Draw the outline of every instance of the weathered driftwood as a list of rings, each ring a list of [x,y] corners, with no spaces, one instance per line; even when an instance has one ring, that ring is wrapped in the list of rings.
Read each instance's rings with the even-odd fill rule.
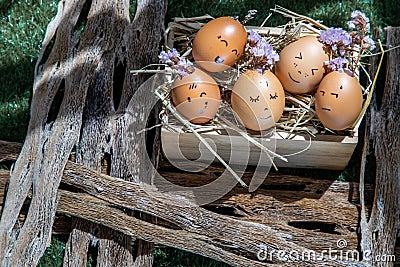
[[[139,181],[141,177],[150,177],[149,173],[143,173],[141,159],[146,151],[140,148],[145,148],[144,138],[137,138],[133,140],[137,144],[131,144],[135,149],[131,150],[130,159],[122,152],[127,150],[123,141],[129,126],[132,122],[132,116],[126,116],[128,104],[137,88],[146,80],[146,76],[134,76],[130,74],[130,69],[139,69],[157,60],[157,52],[163,29],[165,6],[164,1],[146,0],[137,1],[137,11],[135,17],[130,22],[129,1],[112,2],[108,1],[98,1],[92,3],[80,11],[80,16],[86,23],[81,38],[87,38],[94,42],[100,34],[104,36],[103,44],[104,54],[94,74],[95,78],[89,87],[84,110],[81,132],[76,151],[76,162],[98,171],[104,170],[103,166],[108,165],[105,169],[107,174],[129,180]],[[153,245],[137,240],[136,244],[137,248],[133,250],[131,237],[79,218],[73,221],[74,228],[67,244],[64,262],[64,266],[86,266],[87,254],[90,246],[97,248],[97,261],[99,266],[151,266],[153,257]],[[155,133],[149,140],[154,145],[150,150],[155,162],[159,153],[157,129]],[[141,109],[146,100],[141,98],[143,102],[137,105],[135,110],[129,110],[130,114],[142,114]],[[135,119],[143,121],[137,126],[144,128],[147,118],[136,116]],[[155,124],[158,117],[155,112],[150,123]],[[129,163],[136,167],[135,171],[129,168]]]
[[[76,57],[68,56],[76,52],[77,41],[71,38],[76,32],[75,24],[78,18],[74,16],[83,6],[76,1],[62,1],[59,5],[59,12],[50,24],[46,33],[35,69],[35,76],[32,99],[31,118],[28,128],[27,135],[22,151],[13,169],[10,181],[9,188],[0,223],[0,260],[2,266],[35,266],[49,243],[52,225],[54,221],[57,203],[57,190],[68,156],[77,140],[81,123],[81,116],[88,86],[93,77],[92,75],[101,57],[100,49],[94,50],[88,50],[89,44],[82,39],[81,44],[84,49],[80,50]],[[31,201],[28,214],[24,224],[16,234],[14,226],[30,189],[33,189],[34,194]],[[62,104],[53,106],[53,101],[57,94],[62,97]],[[48,54],[46,50],[53,42],[55,48]],[[57,109],[52,111],[54,117],[48,116],[52,108]],[[62,28],[54,27],[64,21]],[[68,36],[68,39],[60,38],[60,36]],[[65,23],[68,19],[72,23]],[[86,64],[82,64],[84,60]]]
[[[95,198],[83,193],[77,194],[63,190],[59,190],[60,200],[58,208],[62,213],[87,219],[142,239],[195,252],[238,266],[264,266],[265,263],[257,261],[257,254],[262,244],[276,250],[281,249],[286,251],[295,250],[301,252],[306,248],[291,242],[295,239],[289,234],[277,231],[274,227],[220,215],[192,205],[172,196],[162,196],[163,200],[154,197],[160,193],[154,192],[148,188],[142,188],[137,184],[132,183],[102,175],[72,163],[68,163],[64,174],[65,182],[71,185],[76,185],[89,192],[100,192],[100,198]],[[121,207],[145,212],[172,223],[174,229],[158,226],[135,218],[122,211]],[[294,263],[299,266],[308,266],[312,264],[321,266],[325,264],[314,259],[306,262],[301,261]],[[324,263],[330,266],[357,266],[357,264],[336,261]],[[305,237],[308,231],[292,228],[292,230],[302,232]],[[86,180],[89,176],[98,181],[97,184],[92,184],[93,180]],[[112,193],[116,187],[120,189],[120,193]],[[156,209],[148,208],[157,203]],[[279,263],[274,254],[273,262]],[[177,204],[186,205],[180,208]],[[279,264],[287,264],[284,260]],[[308,234],[314,233],[311,230]],[[116,203],[120,208],[116,208]]]
[[[117,195],[107,192],[118,189],[105,188],[102,184],[111,183],[104,181],[97,184],[80,186],[86,188],[97,188],[93,194],[101,194],[106,203],[82,193],[79,197],[86,200],[89,207],[94,200],[99,205],[105,204],[107,209],[113,208],[115,212],[120,212],[123,220],[116,219],[107,215],[101,207],[97,211],[102,215],[96,216],[92,210],[87,211],[74,205],[76,201],[70,202],[61,200],[59,207],[64,213],[79,217],[91,216],[92,220],[125,233],[166,245],[176,247],[198,253],[224,261],[234,265],[244,266],[248,265],[257,266],[254,261],[254,254],[242,248],[247,240],[253,241],[247,231],[243,232],[239,231],[245,222],[253,222],[273,232],[272,237],[266,232],[262,233],[264,244],[271,244],[275,242],[277,232],[288,240],[287,246],[292,250],[292,243],[303,249],[312,249],[318,252],[324,249],[335,249],[337,240],[344,239],[348,242],[347,250],[357,249],[357,221],[358,184],[339,182],[303,177],[271,173],[259,190],[250,194],[245,189],[238,187],[221,199],[205,207],[213,213],[207,212],[200,208],[188,208],[175,212],[176,206],[172,206],[164,216],[161,211],[151,209],[146,211],[144,204],[134,204],[131,190],[120,189]],[[220,167],[213,166],[200,173],[190,175],[190,180],[185,173],[174,169],[171,165],[163,164],[160,173],[170,181],[188,186],[196,186],[206,183],[215,178],[224,170]],[[139,206],[144,213],[157,213],[157,220],[152,223],[162,232],[155,230],[152,235],[134,227],[139,222],[131,220],[129,213],[123,213],[118,203],[122,203],[126,207]],[[68,178],[73,173],[75,184],[85,181],[79,175],[81,169],[69,170],[78,166],[67,164]],[[208,228],[206,221],[214,225],[223,224],[222,228],[230,227],[236,229],[234,235],[219,233],[219,228]],[[163,235],[164,231],[184,237],[171,244],[168,236]],[[141,199],[146,203],[155,199],[149,199],[148,191],[136,193],[147,197]],[[120,180],[113,180],[111,187],[118,188],[118,184],[123,185],[124,181]],[[365,194],[372,196],[373,187],[367,185]],[[97,174],[89,171],[84,175],[93,175],[91,182],[96,179]],[[248,180],[252,174],[249,170],[243,179]],[[182,217],[184,212],[189,213],[187,221]],[[204,245],[202,241],[213,244],[212,247]],[[2,156],[1,149],[5,145],[0,143],[0,157]],[[229,218],[223,222],[229,225],[225,226],[220,219]],[[141,190],[146,189],[139,185],[134,185]],[[127,221],[134,224],[127,227]],[[259,239],[259,232],[253,237]],[[202,245],[194,244],[194,239]],[[324,263],[331,266],[337,263]],[[144,223],[144,229],[150,225]],[[316,267],[323,263],[314,263]],[[172,233],[168,230],[179,230]],[[71,194],[63,190],[59,190],[64,193]],[[212,217],[204,217],[204,213]],[[214,216],[219,217],[215,222]],[[151,203],[145,205],[150,208]],[[170,206],[165,204],[161,208]],[[132,228],[127,232],[128,227]]]
[[[371,259],[387,255],[393,255],[395,250],[396,240],[400,231],[400,125],[398,121],[400,114],[400,49],[395,49],[387,53],[385,71],[385,80],[381,80],[378,84],[368,112],[366,118],[366,127],[364,141],[364,151],[362,160],[360,184],[361,200],[361,250],[371,252]],[[376,163],[376,187],[372,211],[369,215],[365,208],[364,176],[366,168],[366,158],[370,153],[374,156]],[[388,48],[400,44],[400,27],[389,27],[385,29],[386,43]],[[393,266],[393,262],[375,261],[373,266]],[[377,68],[377,59],[372,58],[371,63],[371,73],[375,73]]]
[[[13,169],[0,224],[0,261],[2,266],[35,266],[49,243],[57,205],[57,191],[65,165],[72,150],[77,147],[77,162],[98,170],[103,160],[109,160],[110,174],[124,179],[131,177],[137,180],[141,177],[152,178],[146,173],[142,175],[141,156],[147,152],[143,149],[131,150],[131,156],[128,160],[123,153],[112,153],[124,149],[122,138],[131,121],[125,116],[127,106],[135,90],[143,81],[144,77],[132,77],[130,69],[140,68],[147,64],[157,60],[157,52],[162,33],[166,1],[148,0],[137,1],[137,13],[130,23],[129,1],[111,1],[101,0],[95,1],[73,0],[71,1],[60,1],[57,14],[48,26],[35,69],[35,79],[32,98],[31,119],[22,151]],[[142,266],[151,265],[153,252],[151,245],[145,244],[139,248],[137,257],[133,255],[130,238],[126,236],[118,236],[117,232],[99,233],[105,238],[95,239],[96,228],[88,226],[83,232],[76,228],[71,235],[73,245],[68,246],[64,265],[85,265],[87,257],[87,250],[91,242],[98,248],[98,265],[131,265]],[[33,193],[25,222],[17,231],[13,228],[31,188]],[[139,118],[141,106],[131,112],[130,120],[135,117],[142,122],[148,118]],[[152,142],[152,158],[156,160],[159,148],[158,141]],[[138,167],[132,176],[127,167],[127,161],[134,159],[130,163]],[[145,142],[143,138],[133,138],[139,145]],[[149,139],[157,139],[160,134],[154,133]],[[155,111],[151,123],[156,123],[157,117]]]

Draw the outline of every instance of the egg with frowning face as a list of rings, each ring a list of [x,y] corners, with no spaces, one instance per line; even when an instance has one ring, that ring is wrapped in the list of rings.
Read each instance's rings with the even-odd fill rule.
[[[229,17],[220,17],[209,22],[202,27],[195,36],[192,47],[192,54],[196,63],[204,69],[211,72],[219,72],[224,70],[233,65],[240,57],[243,53],[247,40],[247,32],[241,23]]]
[[[275,73],[281,82],[285,90],[295,94],[301,94],[308,93],[315,89],[322,79],[325,72],[324,66],[324,62],[329,60],[329,55],[325,52],[323,44],[321,44],[315,36],[307,36],[301,38],[285,47],[279,55],[280,59],[276,64],[275,69]]]
[[[268,71],[262,74],[255,70],[249,70],[240,75],[233,88],[231,99],[232,108],[239,121],[247,128],[256,131],[261,131],[273,127],[275,123],[281,118],[285,104],[285,96],[283,88],[280,82],[272,72]]]
[[[212,120],[219,108],[220,102],[220,90],[215,80],[209,75],[203,71],[197,68],[195,68],[194,72],[189,75],[174,81],[172,90],[171,91],[171,96],[173,104],[181,115],[191,122],[197,124],[202,124]]]
[[[333,130],[342,130],[352,126],[358,117],[362,109],[362,89],[357,79],[346,72],[333,71],[326,75],[321,82],[315,96],[315,105],[317,116],[324,126]]]

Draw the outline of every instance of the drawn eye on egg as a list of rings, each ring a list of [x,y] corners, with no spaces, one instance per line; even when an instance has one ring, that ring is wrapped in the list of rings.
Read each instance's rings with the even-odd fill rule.
[[[275,99],[279,98],[278,97],[277,93],[275,91],[274,97],[271,93],[270,96],[270,100]]]
[[[260,100],[259,99],[260,96],[259,95],[255,98],[254,98],[250,96],[250,102],[254,102],[254,103]]]
[[[221,35],[217,36],[218,40],[219,38],[221,42],[225,43],[225,46],[228,47],[228,42],[226,40],[222,39],[221,40],[222,36]]]
[[[315,75],[315,73],[313,73],[319,70],[317,68],[313,68],[312,70],[311,68],[312,75]]]
[[[191,90],[197,88],[198,84],[196,83],[194,83],[189,86],[189,90]]]

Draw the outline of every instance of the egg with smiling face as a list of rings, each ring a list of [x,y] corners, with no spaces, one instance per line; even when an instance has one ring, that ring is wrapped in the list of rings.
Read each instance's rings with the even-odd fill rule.
[[[229,17],[220,17],[209,22],[202,27],[195,36],[192,47],[192,54],[196,63],[204,69],[210,72],[221,72],[234,64],[240,57],[243,53],[247,40],[247,32],[241,23]]]
[[[315,107],[317,116],[324,126],[333,130],[342,130],[352,126],[358,117],[362,109],[362,89],[357,79],[345,72],[333,71],[326,75],[322,80],[315,95]]]
[[[247,128],[256,131],[260,131],[272,128],[282,115],[285,104],[285,96],[283,88],[279,80],[272,72],[268,71],[263,74],[261,74],[254,70],[249,70],[240,75],[233,88],[231,99],[232,108],[236,116],[243,125]]]
[[[194,72],[189,75],[184,77],[181,79],[176,79],[173,84],[173,88],[171,91],[172,102],[178,112],[189,121],[196,124],[203,124],[208,122],[214,117],[218,110],[220,105],[220,92],[219,87],[214,79],[209,75],[203,71],[197,68],[195,68]]]
[[[275,69],[275,73],[281,82],[285,90],[295,94],[304,94],[313,91],[322,79],[325,72],[324,66],[324,62],[329,60],[329,55],[325,52],[323,44],[321,44],[315,36],[307,36],[301,38],[285,47],[280,54],[280,59],[276,64]]]

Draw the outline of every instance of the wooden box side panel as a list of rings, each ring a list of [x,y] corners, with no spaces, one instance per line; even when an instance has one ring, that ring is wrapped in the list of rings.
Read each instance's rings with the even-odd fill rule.
[[[287,155],[288,163],[276,158],[274,161],[278,167],[303,168],[323,169],[336,170],[343,170],[347,165],[354,150],[357,143],[357,137],[343,137],[342,140],[296,140],[276,139],[276,142],[272,142],[269,149],[275,149],[276,153],[283,156]],[[179,146],[176,137],[179,133],[173,133],[163,129],[162,134],[163,150],[166,152],[169,159],[178,159],[178,147],[182,153],[186,158],[191,160],[198,159],[202,150],[206,150],[205,146],[201,146],[199,141],[192,133],[183,133],[179,134]],[[213,134],[203,134],[203,137],[211,139],[215,143],[218,153],[224,160],[229,161],[231,154],[231,147],[230,140],[235,143],[235,153],[247,157],[247,149],[249,145],[245,139],[239,136],[228,136]],[[248,161],[248,165],[255,165],[259,164],[259,156],[260,150],[254,146],[250,144],[250,153]],[[270,164],[268,161],[264,164]],[[303,152],[295,154],[303,150]]]

